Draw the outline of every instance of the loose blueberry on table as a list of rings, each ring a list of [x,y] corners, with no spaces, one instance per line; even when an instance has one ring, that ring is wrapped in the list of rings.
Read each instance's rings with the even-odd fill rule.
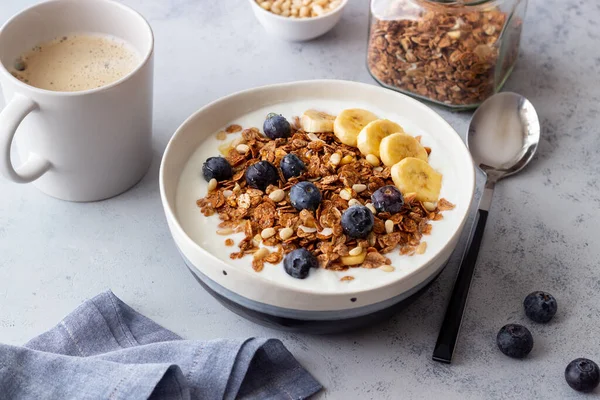
[[[402,194],[399,189],[394,186],[390,185],[386,185],[378,189],[372,194],[371,199],[374,206],[377,211],[380,212],[396,213],[400,212],[404,204],[404,199]]]
[[[293,177],[298,177],[306,170],[306,166],[302,160],[294,154],[290,153],[283,157],[280,163],[280,167],[285,178],[289,179]]]
[[[555,298],[551,294],[541,291],[537,291],[529,294],[525,299],[523,304],[527,317],[535,322],[542,323],[549,322],[557,312],[557,303]]]
[[[299,279],[305,279],[309,274],[311,268],[318,268],[319,266],[317,258],[309,251],[303,248],[299,248],[292,251],[285,256],[284,261],[284,269],[291,277]]]
[[[203,165],[202,170],[204,178],[207,182],[213,179],[220,181],[231,179],[233,175],[233,171],[231,166],[225,158],[221,157],[209,157]]]
[[[582,358],[578,358],[569,363],[565,370],[565,378],[569,386],[575,390],[583,392],[591,392],[600,384],[600,369],[596,363],[588,359]]]
[[[497,344],[500,350],[506,355],[513,358],[523,358],[531,352],[534,342],[530,331],[524,326],[516,324],[508,324],[501,328],[497,335]]]
[[[248,167],[245,174],[246,182],[250,187],[264,191],[269,185],[276,185],[279,181],[279,175],[276,167],[267,161],[261,161]]]
[[[266,136],[271,139],[284,138],[291,136],[291,127],[288,121],[281,115],[270,113],[267,117],[263,125],[263,130]]]
[[[345,234],[353,238],[366,238],[371,231],[374,225],[374,217],[370,209],[361,205],[357,205],[350,207],[342,214],[341,223]]]
[[[298,183],[291,187],[290,192],[290,201],[292,205],[296,210],[300,211],[305,209],[313,211],[317,209],[322,200],[322,196],[320,190],[312,182],[304,181]]]

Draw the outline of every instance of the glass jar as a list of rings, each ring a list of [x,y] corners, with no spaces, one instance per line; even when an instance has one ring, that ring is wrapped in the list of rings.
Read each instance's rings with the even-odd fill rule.
[[[498,92],[512,71],[518,56],[520,38],[527,0],[371,0],[369,37],[367,63],[371,75],[383,86],[455,109],[475,108],[488,97]]]

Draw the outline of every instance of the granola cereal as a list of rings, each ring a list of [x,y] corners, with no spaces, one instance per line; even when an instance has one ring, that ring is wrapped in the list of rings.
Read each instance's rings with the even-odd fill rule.
[[[494,6],[469,6],[462,3],[442,4],[417,0],[390,0],[389,15],[381,16],[373,15],[367,56],[369,70],[380,83],[434,101],[453,106],[475,106],[494,93],[508,75],[517,59],[522,20],[515,18],[511,21],[507,34],[503,33],[509,14]]]
[[[355,147],[340,143],[334,132],[305,132],[296,117],[290,127],[292,136],[285,138],[269,139],[256,128],[242,129],[241,136],[248,150],[242,153],[233,147],[220,149],[233,169],[232,178],[222,180],[204,197],[197,200],[197,205],[205,216],[217,214],[220,219],[218,234],[243,233],[243,238],[237,244],[238,249],[230,254],[230,258],[235,259],[251,256],[252,268],[257,272],[262,271],[266,263],[279,264],[289,252],[299,248],[309,250],[316,258],[320,268],[336,271],[343,271],[359,267],[371,269],[382,267],[387,273],[395,270],[386,254],[393,252],[410,255],[423,253],[426,248],[422,238],[433,230],[430,221],[442,218],[441,212],[454,208],[453,204],[443,198],[435,202],[427,202],[417,199],[418,193],[405,193],[398,212],[378,211],[372,203],[372,195],[379,189],[394,185],[391,166],[375,166]],[[286,178],[278,167],[279,179],[262,190],[251,187],[245,178],[247,168],[259,162],[267,161],[274,166],[279,166],[283,158],[292,153],[307,167],[300,175]],[[353,237],[344,230],[341,222],[343,213],[351,206],[366,206],[374,214],[372,229],[366,237]],[[296,209],[290,200],[290,188],[302,181],[311,182],[321,193],[316,208]],[[352,280],[352,276],[346,276],[341,280]]]

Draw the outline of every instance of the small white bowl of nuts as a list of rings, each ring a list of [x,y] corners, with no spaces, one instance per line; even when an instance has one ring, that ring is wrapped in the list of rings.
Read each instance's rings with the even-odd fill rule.
[[[267,31],[285,40],[292,41],[307,41],[320,36],[331,30],[340,20],[343,9],[349,0],[249,0],[253,9],[255,16]]]

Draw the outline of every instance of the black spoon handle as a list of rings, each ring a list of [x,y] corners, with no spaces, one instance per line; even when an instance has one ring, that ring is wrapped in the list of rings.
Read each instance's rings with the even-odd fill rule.
[[[479,209],[476,224],[461,263],[451,296],[433,354],[433,360],[450,364],[459,333],[465,307],[479,251],[483,236],[488,214],[487,210]]]

